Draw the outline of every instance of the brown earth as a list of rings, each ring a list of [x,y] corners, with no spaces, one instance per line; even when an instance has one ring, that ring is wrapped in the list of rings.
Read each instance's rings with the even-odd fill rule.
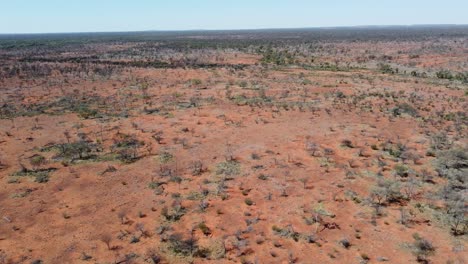
[[[143,68],[127,67],[105,78],[85,76],[67,76],[59,72],[43,78],[13,76],[2,80],[0,97],[6,110],[0,122],[0,263],[30,263],[36,260],[51,263],[156,263],[156,255],[161,263],[377,263],[386,260],[390,263],[416,263],[413,234],[417,233],[432,244],[436,251],[425,260],[431,263],[466,263],[466,235],[455,236],[447,223],[436,217],[446,206],[437,194],[449,180],[439,176],[434,166],[440,156],[428,155],[436,135],[443,132],[449,137],[452,146],[466,146],[466,83],[429,77],[423,78],[401,74],[383,74],[372,68],[364,68],[336,71],[286,66],[261,65],[261,55],[244,52],[216,51],[226,65],[246,64],[246,68],[236,69],[227,65],[217,68]],[[467,55],[466,45],[450,44],[454,54],[449,56],[424,50],[412,65],[422,70],[431,68],[466,69]],[[400,183],[403,198],[378,205],[371,197],[372,190],[382,178]],[[381,43],[376,46],[364,42],[335,44],[353,51],[372,49],[374,53],[393,53],[386,46],[391,46],[396,50],[419,50],[419,43]],[[135,48],[134,44],[120,44],[108,49],[98,44],[97,53]],[[83,142],[85,150],[67,154],[63,148],[75,142]],[[395,54],[392,64],[407,67],[408,56]],[[81,109],[56,103],[60,98],[84,105]],[[398,146],[411,158],[397,156],[389,150]],[[51,169],[45,182],[38,182],[40,170]],[[398,165],[409,168],[409,176],[397,176]],[[334,57],[326,54],[317,59],[333,63]],[[348,54],[339,63],[352,62],[357,58]],[[419,183],[406,196],[412,178]],[[196,241],[189,250],[183,241],[190,238]],[[178,220],[170,218],[179,208],[183,212]],[[401,223],[402,210],[408,214],[407,222]],[[433,176],[429,182],[422,179],[425,174]],[[406,103],[411,106],[400,114]],[[40,154],[44,161],[33,159]]]

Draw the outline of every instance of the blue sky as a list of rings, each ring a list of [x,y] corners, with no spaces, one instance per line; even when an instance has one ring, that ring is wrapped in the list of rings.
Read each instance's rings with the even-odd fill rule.
[[[468,24],[468,0],[393,0],[389,1],[377,0],[258,0],[170,0],[164,1],[158,0],[5,0],[0,0],[0,33],[83,32],[116,31],[161,30],[222,29],[277,28],[373,25],[445,24]]]

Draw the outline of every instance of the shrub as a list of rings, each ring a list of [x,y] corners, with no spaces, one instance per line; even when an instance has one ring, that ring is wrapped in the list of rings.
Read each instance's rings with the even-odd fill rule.
[[[35,175],[35,182],[42,183],[47,183],[49,180],[49,173],[47,172],[40,172]]]
[[[354,145],[351,140],[345,139],[343,141],[342,139],[341,145],[345,147],[352,148],[354,148]]]
[[[125,224],[129,221],[127,221],[127,216],[125,211],[119,211],[117,215],[121,223],[121,224]]]
[[[162,164],[166,164],[170,162],[174,157],[171,153],[167,152],[161,152],[163,153],[159,154],[159,162]]]
[[[437,78],[442,79],[446,79],[450,80],[454,78],[453,74],[448,70],[441,70],[436,73]]]
[[[433,246],[431,242],[421,237],[416,233],[412,236],[415,240],[413,243],[413,254],[417,257],[417,261],[420,262],[424,263],[428,263],[428,257],[435,254],[435,247]]]
[[[92,155],[93,149],[97,148],[97,145],[92,144],[84,140],[81,140],[76,142],[70,143],[61,144],[57,146],[59,150],[59,154],[54,158],[57,158],[68,159],[72,161],[76,159],[83,160],[93,157]]]
[[[237,161],[233,160],[229,160],[231,161],[226,161],[218,164],[216,167],[216,174],[219,175],[223,175],[229,177],[235,176],[240,174],[240,165]]]
[[[210,249],[202,248],[198,245],[198,241],[195,238],[192,233],[191,237],[185,240],[182,235],[178,234],[172,234],[167,241],[168,243],[168,249],[172,251],[174,254],[179,255],[186,257],[197,257],[204,258],[209,257],[211,253]]]
[[[30,160],[31,165],[35,168],[39,167],[44,164],[46,163],[46,158],[44,156],[40,155],[35,155],[31,157]]]
[[[198,176],[202,174],[206,171],[205,170],[201,161],[193,161],[190,167],[192,176]]]
[[[159,257],[159,254],[155,249],[151,248],[149,249],[148,249],[145,255],[147,260],[150,264],[157,264],[161,263],[161,257]]]
[[[360,254],[360,255],[363,260],[365,261],[369,261],[370,259],[370,258],[367,254],[363,253]]]
[[[395,144],[388,142],[382,144],[382,148],[385,152],[386,151],[391,155],[397,158],[399,158],[402,153],[406,148],[405,145],[401,144]]]
[[[316,143],[311,142],[307,142],[306,145],[306,150],[310,155],[315,157],[316,156],[320,156],[320,146]]]
[[[84,252],[82,252],[80,256],[80,260],[87,261],[91,260],[92,258],[93,257]]]
[[[198,79],[192,79],[191,81],[191,85],[197,86],[202,84],[202,80]]]
[[[466,175],[468,175],[468,148],[458,148],[445,151],[439,152],[435,164],[436,170],[440,176],[455,181],[462,183],[466,183]]]
[[[410,171],[408,167],[402,164],[397,164],[396,166],[395,164],[394,171],[395,169],[395,174],[401,177],[408,177],[409,171]]]
[[[12,174],[12,176],[27,177],[34,177],[34,181],[40,183],[45,183],[49,181],[49,176],[50,172],[52,172],[56,170],[55,168],[46,169],[38,170],[29,170],[24,167],[23,168],[22,170]]]
[[[455,75],[455,79],[456,79],[463,82],[464,83],[468,83],[468,72],[464,72],[466,73],[458,73]],[[465,95],[467,93],[466,89],[465,91]]]
[[[458,197],[460,198],[456,200],[448,201],[446,204],[447,209],[446,210],[446,220],[450,227],[453,235],[457,236],[461,236],[466,234],[468,230],[468,218],[466,212],[467,212],[466,207],[466,198],[462,197]]]
[[[139,141],[135,135],[131,135],[123,134],[119,133],[114,141],[112,148],[117,150],[117,158],[121,161],[125,163],[130,163],[134,162],[139,159],[138,154],[138,149],[145,144],[144,143],[143,141]]]
[[[348,239],[345,238],[345,239],[340,240],[339,242],[344,248],[349,249],[351,246],[351,244]]]
[[[248,82],[244,80],[240,81],[238,85],[242,88],[247,88],[248,86]]]
[[[252,153],[251,155],[251,159],[254,160],[260,160],[261,159],[260,155],[256,154],[257,153]]]
[[[398,73],[398,69],[394,69],[388,64],[380,63],[378,66],[378,67],[380,71],[381,72],[385,74],[393,74]]]
[[[209,203],[205,200],[203,198],[203,201],[202,199],[198,205],[199,208],[201,212],[205,212],[208,208],[209,207]]]
[[[130,243],[133,244],[140,242],[140,238],[136,236],[132,236],[131,240],[130,238]]]
[[[396,202],[401,201],[399,200],[403,199],[403,195],[401,192],[401,188],[399,182],[394,181],[390,180],[384,180],[378,182],[377,186],[373,187],[371,190],[371,195],[370,193],[371,200],[380,205],[387,203]]]
[[[402,114],[406,114],[411,116],[414,117],[418,116],[418,111],[413,107],[407,103],[401,103],[403,104],[399,104],[394,108],[393,108],[392,112],[394,116],[401,116]]]
[[[174,234],[170,236],[168,240],[170,250],[177,255],[188,256],[193,256],[193,255],[195,251],[198,247],[197,242],[194,238],[185,239],[179,234]]]
[[[202,232],[205,236],[207,236],[211,235],[212,231],[211,230],[205,223],[206,222],[203,222],[199,224],[198,227]]]
[[[185,215],[185,208],[180,205],[179,203],[175,203],[172,207],[170,211],[167,206],[163,207],[161,211],[161,215],[165,218],[165,220],[173,222],[178,221]]]
[[[285,228],[281,228],[275,225],[271,227],[273,228],[272,229],[275,234],[280,236],[282,237],[291,238],[295,241],[298,242],[301,236],[301,234],[293,230],[292,226],[289,226]]]
[[[449,150],[452,144],[449,139],[446,132],[441,132],[431,136],[431,150],[439,151],[440,150]]]
[[[90,109],[90,108],[86,106],[83,106],[78,108],[77,112],[80,117],[84,119],[92,119],[98,117],[99,114],[97,110],[93,109]]]

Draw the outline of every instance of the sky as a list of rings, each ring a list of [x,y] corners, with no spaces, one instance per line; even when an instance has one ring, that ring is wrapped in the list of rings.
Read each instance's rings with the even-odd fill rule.
[[[44,33],[67,32],[97,32],[120,31],[219,29],[296,28],[374,25],[454,24],[468,24],[468,0],[354,0],[193,0],[39,0],[0,0],[0,33]]]

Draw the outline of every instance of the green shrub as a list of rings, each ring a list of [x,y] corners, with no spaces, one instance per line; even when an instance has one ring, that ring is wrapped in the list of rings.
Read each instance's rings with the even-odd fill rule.
[[[211,235],[212,231],[211,230],[205,223],[206,222],[203,222],[199,224],[198,227],[202,232],[205,236],[207,236]]]
[[[73,161],[77,159],[82,160],[89,159],[93,157],[95,155],[92,155],[93,149],[97,148],[98,145],[93,144],[83,140],[78,141],[70,143],[66,143],[57,145],[57,150],[58,148],[59,152],[54,158],[68,159]]]
[[[193,238],[185,239],[179,234],[174,234],[169,236],[168,241],[168,247],[173,253],[177,255],[188,256],[193,256],[198,249],[199,249],[197,241]]]
[[[235,176],[240,174],[240,165],[237,161],[231,160],[232,161],[227,161],[220,163],[216,166],[216,174],[219,175],[223,175],[229,177]]]
[[[35,175],[35,182],[42,183],[47,183],[49,180],[49,173],[47,172],[40,172]]]
[[[396,164],[394,168],[395,174],[401,177],[408,177],[410,169],[405,165],[401,164]]]
[[[34,156],[30,158],[30,162],[33,167],[39,167],[44,164],[45,164],[46,160],[46,158],[44,156],[40,155],[34,155]]]
[[[453,74],[448,70],[441,70],[436,73],[437,78],[442,79],[446,79],[450,80],[454,78]]]
[[[378,66],[378,67],[380,71],[381,72],[385,74],[393,74],[398,73],[398,69],[394,69],[388,64],[380,63]]]
[[[98,117],[98,113],[99,114],[97,110],[88,108],[87,106],[82,106],[84,107],[80,107],[77,111],[78,115],[82,118],[87,119],[92,119]]]
[[[173,160],[174,156],[171,153],[167,152],[161,152],[163,153],[159,154],[159,162],[162,164],[166,164]]]
[[[25,168],[22,169],[22,170],[12,174],[12,176],[25,177],[33,177],[35,182],[42,183],[46,183],[48,182],[50,177],[49,174],[57,169],[54,168],[38,170],[29,170]]]

